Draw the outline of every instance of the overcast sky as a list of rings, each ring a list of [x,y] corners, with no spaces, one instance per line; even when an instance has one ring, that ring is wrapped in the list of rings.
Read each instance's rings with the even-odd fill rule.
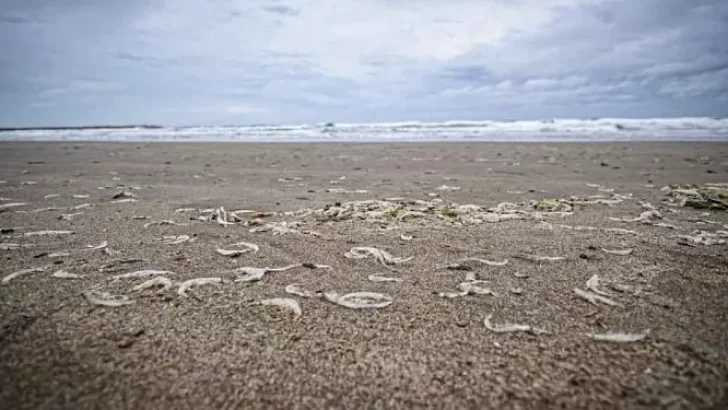
[[[0,126],[154,123],[171,125],[378,121],[472,119],[526,119],[560,117],[728,116],[728,0],[63,0],[3,0],[0,9]]]

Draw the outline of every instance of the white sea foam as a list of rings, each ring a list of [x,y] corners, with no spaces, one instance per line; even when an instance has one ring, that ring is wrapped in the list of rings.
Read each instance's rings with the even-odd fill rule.
[[[584,119],[563,119],[532,121],[450,121],[433,123],[415,122],[380,123],[345,123],[328,126],[321,124],[196,127],[129,128],[117,129],[108,128],[94,129],[34,130],[0,131],[0,140],[63,141],[79,141],[83,140],[102,141],[132,141],[139,142],[162,141],[222,141],[257,142],[309,142],[330,141],[347,142],[446,141],[664,141],[668,140],[687,141],[705,141],[728,140],[728,118],[695,118],[624,119],[618,118]]]

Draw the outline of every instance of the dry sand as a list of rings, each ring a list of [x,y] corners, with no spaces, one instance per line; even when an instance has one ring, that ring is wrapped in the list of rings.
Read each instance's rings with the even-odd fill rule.
[[[0,403],[7,409],[36,408],[480,408],[728,408],[725,391],[728,386],[728,254],[725,245],[684,247],[672,236],[700,229],[712,232],[728,229],[728,213],[665,206],[660,188],[670,183],[728,182],[728,144],[483,144],[339,145],[3,143],[0,152],[0,204],[28,202],[0,213],[1,242],[34,246],[0,251],[2,277],[25,268],[48,267],[46,272],[26,274],[0,286]],[[217,208],[280,212],[323,207],[337,202],[392,197],[428,200],[434,191],[446,202],[495,206],[500,202],[604,194],[586,182],[635,197],[618,204],[577,206],[573,215],[546,217],[553,230],[531,219],[458,226],[454,222],[385,224],[360,221],[306,222],[321,235],[250,233],[248,227],[198,221],[199,213],[174,214],[176,208]],[[111,276],[140,269],[170,270],[172,281],[223,275],[224,283],[193,287],[186,298],[178,296],[175,287],[161,294],[131,292],[143,279],[109,280]],[[293,282],[310,291],[374,291],[391,295],[394,303],[382,309],[352,310],[320,299],[291,296],[283,290]],[[304,262],[331,265],[333,269],[298,269],[268,274],[260,282],[234,283],[226,272],[241,266],[275,267]],[[371,259],[349,260],[343,256],[353,246],[376,246],[398,257],[415,257],[392,272]],[[642,212],[638,200],[652,202],[677,229],[613,221],[608,218],[634,218]],[[601,275],[601,288],[623,306],[593,305],[573,293],[595,274]],[[477,275],[496,294],[443,298],[436,294],[453,291],[469,272]],[[89,289],[127,295],[135,303],[118,307],[91,306],[81,295]],[[646,340],[621,344],[591,340],[586,333],[638,332],[651,330]],[[467,257],[511,261],[506,266],[474,266],[470,272],[435,269]],[[482,323],[490,313],[494,324],[518,323],[546,329],[550,334],[491,332]],[[264,298],[294,297],[303,309],[299,318],[280,308],[253,304]],[[232,258],[218,255],[214,248],[243,241],[258,244],[261,250]],[[562,228],[559,224],[634,229],[640,236]],[[115,257],[144,259],[112,273],[98,270]],[[566,257],[563,261],[536,263],[513,257],[521,254]],[[124,189],[136,194],[136,202],[110,203],[111,197]],[[69,235],[22,237],[24,233],[45,230],[74,231]],[[195,241],[166,246],[164,236],[188,235]],[[85,276],[80,279],[57,279],[50,275],[58,269]],[[106,241],[117,256],[85,248]],[[403,282],[371,282],[368,275],[400,277]],[[599,249],[635,249],[629,256],[612,255]],[[142,226],[155,220],[172,220],[185,225]],[[369,191],[365,194],[324,192],[332,188]],[[457,191],[436,190],[442,185],[461,187]],[[83,203],[95,204],[87,209],[69,210]],[[273,216],[267,219],[293,221],[295,217]],[[68,252],[70,256],[49,258],[53,252]],[[59,217],[83,211],[68,221]],[[23,212],[53,207],[59,210]]]

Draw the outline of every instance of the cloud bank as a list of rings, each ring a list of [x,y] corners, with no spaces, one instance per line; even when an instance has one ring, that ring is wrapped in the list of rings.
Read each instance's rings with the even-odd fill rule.
[[[181,125],[277,123],[476,119],[524,119],[558,117],[728,116],[728,41],[728,2],[717,0],[420,0],[416,1],[360,0],[109,0],[102,2],[87,0],[9,0],[0,11],[0,126],[154,123]]]

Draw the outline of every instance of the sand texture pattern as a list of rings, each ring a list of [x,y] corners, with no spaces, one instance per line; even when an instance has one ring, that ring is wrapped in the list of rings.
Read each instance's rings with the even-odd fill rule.
[[[728,143],[611,144],[210,144],[2,143],[0,151],[0,404],[7,409],[398,408],[526,408],[653,409],[728,408]]]

